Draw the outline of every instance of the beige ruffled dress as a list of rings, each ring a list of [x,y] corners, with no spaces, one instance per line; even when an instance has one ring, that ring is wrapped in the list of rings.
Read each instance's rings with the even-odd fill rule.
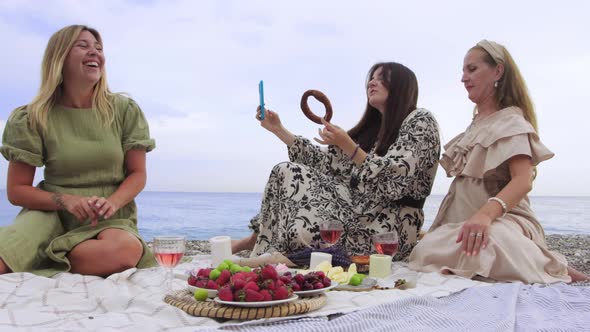
[[[516,107],[508,107],[478,121],[474,121],[465,132],[456,137],[445,146],[445,152],[440,162],[449,177],[455,177],[430,230],[418,244],[410,255],[410,268],[417,271],[451,273],[469,278],[480,276],[500,281],[520,281],[526,283],[539,283],[570,282],[567,270],[567,262],[564,256],[548,250],[543,229],[532,211],[528,197],[524,198],[503,217],[496,219],[491,226],[488,246],[476,256],[468,256],[460,250],[461,243],[455,242],[463,223],[484,205],[490,197],[495,196],[511,180],[507,161],[512,157],[519,155],[530,156],[534,165],[553,157],[553,153],[543,145],[531,124],[525,120],[522,111]]]

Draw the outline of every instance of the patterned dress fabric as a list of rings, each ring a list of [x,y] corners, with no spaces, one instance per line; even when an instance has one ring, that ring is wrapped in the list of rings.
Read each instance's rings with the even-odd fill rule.
[[[321,148],[298,136],[288,150],[290,162],[279,163],[273,169],[264,192],[260,213],[251,220],[250,226],[258,235],[252,256],[275,251],[289,254],[308,247],[319,248],[327,245],[320,240],[319,225],[321,221],[337,221],[343,225],[343,231],[338,242],[350,255],[363,255],[374,253],[371,238],[373,234],[387,232],[395,229],[399,235],[399,250],[394,259],[401,260],[408,256],[415,244],[424,219],[422,208],[405,205],[399,201],[406,196],[416,200],[425,199],[430,193],[438,164],[440,145],[438,126],[432,114],[424,109],[416,109],[402,123],[397,140],[388,149],[384,156],[379,156],[372,150],[359,168],[336,146]]]
[[[98,123],[98,115],[94,109],[73,109],[58,105],[49,112],[46,132],[28,126],[29,114],[25,106],[14,111],[6,123],[0,152],[7,160],[21,162],[37,167],[44,167],[44,180],[37,185],[41,190],[84,196],[108,197],[114,192],[125,178],[124,157],[126,152],[131,149],[153,150],[156,142],[150,138],[148,125],[143,113],[134,101],[121,95],[113,95],[115,108],[114,120],[111,125],[103,126]],[[82,223],[66,210],[54,211],[22,210],[11,225],[0,228],[0,256],[13,272],[31,272],[45,277],[70,270],[70,263],[66,255],[74,247],[81,242],[96,237],[103,229],[116,228],[125,230],[139,237],[137,226],[137,210],[134,200],[120,209],[107,220],[99,219],[98,226],[90,227],[90,219]],[[155,265],[154,255],[142,239],[144,253],[137,267],[147,267]]]
[[[465,220],[469,218],[487,202],[488,198],[496,196],[511,180],[508,159],[521,155],[529,156],[535,166],[555,155],[543,145],[531,124],[525,120],[521,109],[514,107],[508,107],[478,121],[474,121],[465,132],[452,139],[445,147],[445,152],[440,162],[449,177],[455,177],[430,230],[415,248],[410,257],[410,268],[418,271],[452,273],[469,278],[479,276],[501,281],[520,281],[526,283],[537,283],[570,282],[567,270],[567,261],[563,255],[548,250],[543,229],[532,210],[528,197],[524,198],[504,216],[495,220],[490,227],[489,245],[476,256],[466,256],[460,249],[461,243],[454,243]]]

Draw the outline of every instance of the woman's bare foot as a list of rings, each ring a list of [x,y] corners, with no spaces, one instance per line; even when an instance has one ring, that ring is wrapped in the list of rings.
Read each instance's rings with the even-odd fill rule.
[[[581,272],[576,270],[573,268],[568,266],[568,274],[571,278],[573,283],[574,282],[585,281],[589,281],[590,279],[587,275]]]
[[[251,250],[254,248],[256,241],[257,237],[256,233],[251,234],[251,235],[241,239],[237,240],[232,240],[231,243],[232,249],[232,253],[236,253],[241,251],[244,250]]]

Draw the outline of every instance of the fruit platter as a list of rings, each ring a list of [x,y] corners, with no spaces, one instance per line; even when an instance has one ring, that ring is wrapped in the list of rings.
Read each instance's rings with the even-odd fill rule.
[[[326,291],[338,286],[338,282],[331,279],[322,271],[314,271],[304,274],[300,273],[294,274],[289,271],[281,271],[280,275],[275,265],[269,264],[256,268],[243,267],[227,260],[215,268],[203,268],[191,272],[187,280],[188,288],[194,292],[194,299],[198,301],[206,301],[212,299],[217,303],[225,305],[249,307],[257,307],[277,305],[296,300],[300,297],[308,297],[320,295]]]

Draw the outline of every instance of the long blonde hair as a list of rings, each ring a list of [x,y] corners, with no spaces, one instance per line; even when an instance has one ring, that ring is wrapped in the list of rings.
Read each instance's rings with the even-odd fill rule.
[[[71,25],[61,29],[52,35],[48,42],[43,58],[41,72],[41,85],[37,95],[28,106],[29,115],[29,125],[33,128],[37,128],[46,129],[49,111],[54,107],[61,97],[62,93],[63,71],[63,66],[69,52],[82,31],[87,31],[93,34],[93,35],[102,46],[102,39],[98,31],[89,27],[82,25]],[[95,85],[92,97],[92,107],[98,111],[99,119],[105,125],[110,125],[114,117],[114,109],[112,99],[112,95],[108,87],[106,75],[106,71],[103,67],[100,79]]]
[[[518,106],[523,112],[525,119],[531,123],[535,130],[538,132],[537,119],[534,109],[534,107],[524,80],[517,65],[511,55],[503,45],[497,44],[502,50],[504,61],[504,73],[501,79],[497,82],[496,95],[496,101],[500,109],[512,106]],[[470,49],[478,49],[483,51],[484,55],[484,61],[494,68],[499,64],[486,49],[478,45]]]

